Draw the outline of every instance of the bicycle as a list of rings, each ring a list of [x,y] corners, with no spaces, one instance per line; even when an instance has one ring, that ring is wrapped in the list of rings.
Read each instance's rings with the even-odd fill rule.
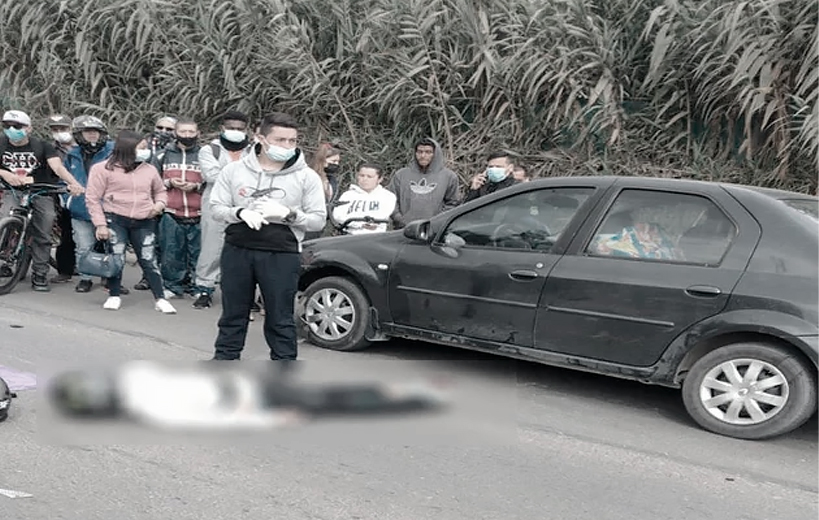
[[[1,188],[10,190],[19,205],[11,209],[9,215],[0,221],[0,296],[10,293],[27,274],[32,260],[31,254],[32,240],[30,233],[30,222],[34,211],[33,200],[38,197],[68,193],[68,189],[63,185],[40,183],[33,183],[29,185],[14,187],[2,182]]]

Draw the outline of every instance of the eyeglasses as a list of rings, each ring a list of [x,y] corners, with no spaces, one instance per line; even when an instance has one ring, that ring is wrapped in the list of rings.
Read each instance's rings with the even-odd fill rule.
[[[14,128],[17,129],[22,129],[26,127],[27,126],[19,123],[5,122],[3,122],[2,125],[4,129]]]
[[[155,129],[158,131],[163,131],[172,132],[176,129],[172,127],[155,126],[157,127]]]

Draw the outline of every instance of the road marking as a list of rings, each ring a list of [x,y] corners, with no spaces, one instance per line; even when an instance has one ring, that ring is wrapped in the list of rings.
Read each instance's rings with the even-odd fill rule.
[[[0,488],[0,494],[12,499],[19,498],[29,498],[34,496],[28,493]]]
[[[12,392],[35,389],[37,386],[37,378],[35,374],[16,370],[6,366],[0,365],[0,378],[6,381]]]

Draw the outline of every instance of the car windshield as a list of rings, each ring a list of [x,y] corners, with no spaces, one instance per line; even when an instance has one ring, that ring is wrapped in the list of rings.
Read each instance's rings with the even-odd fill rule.
[[[797,211],[812,218],[819,223],[819,201],[810,199],[780,199],[784,204]]]

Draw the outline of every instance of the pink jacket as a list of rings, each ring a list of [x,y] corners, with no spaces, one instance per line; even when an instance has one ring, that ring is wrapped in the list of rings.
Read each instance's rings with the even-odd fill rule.
[[[86,189],[86,202],[88,211],[95,226],[102,226],[106,225],[105,213],[111,213],[133,219],[142,220],[150,218],[155,202],[161,202],[167,205],[167,192],[155,166],[148,163],[142,163],[134,171],[127,173],[121,168],[117,167],[113,170],[107,169],[107,160],[91,166],[88,183]]]

